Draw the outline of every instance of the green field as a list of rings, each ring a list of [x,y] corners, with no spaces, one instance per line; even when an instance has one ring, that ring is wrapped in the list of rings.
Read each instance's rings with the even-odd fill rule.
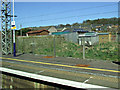
[[[58,57],[66,57],[81,58],[82,60],[83,52],[83,47],[77,44],[70,42],[66,41],[63,37],[57,36],[55,38],[51,36],[47,36],[49,37],[21,37],[17,38],[17,52],[20,53],[30,53],[44,55],[48,56],[52,56],[56,55]],[[92,46],[85,46],[85,55],[86,59],[104,60],[118,61],[118,43],[116,42],[106,42],[108,43],[103,43]]]

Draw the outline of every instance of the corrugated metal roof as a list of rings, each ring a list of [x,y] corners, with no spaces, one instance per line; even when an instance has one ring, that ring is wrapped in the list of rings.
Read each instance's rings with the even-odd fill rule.
[[[98,35],[108,35],[110,33],[98,33]]]
[[[44,29],[42,30],[30,31],[26,33],[28,34],[32,33],[36,33],[44,31],[50,32],[49,31]]]
[[[84,33],[90,32],[81,28],[78,29],[73,29],[73,32],[86,32]]]
[[[84,36],[95,36],[99,34],[95,33],[83,33],[85,34],[80,34],[79,37]]]
[[[53,32],[52,35],[58,35],[67,34],[71,32]]]

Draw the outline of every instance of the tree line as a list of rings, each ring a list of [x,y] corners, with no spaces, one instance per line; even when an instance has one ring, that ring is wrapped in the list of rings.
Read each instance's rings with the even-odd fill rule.
[[[91,25],[93,26],[100,25],[104,25],[104,27],[108,25],[108,24],[111,25],[118,25],[119,22],[118,22],[120,19],[120,18],[114,17],[112,18],[104,18],[92,20],[88,19],[90,20],[86,20],[81,23],[75,22],[77,23],[69,24],[64,24],[66,25],[62,24],[60,24],[53,27],[56,27],[59,31],[59,28],[65,28],[63,27],[69,28],[82,27],[87,27],[91,28],[90,24]],[[44,27],[40,26],[40,27],[35,27],[23,28],[19,30],[16,31],[16,34],[19,36],[21,32],[19,31],[22,30],[22,35],[25,36],[26,36],[26,33],[30,31],[36,30],[40,30],[41,28],[42,27],[43,28],[50,27],[48,26],[45,27],[44,25]],[[93,29],[95,29],[94,27]]]

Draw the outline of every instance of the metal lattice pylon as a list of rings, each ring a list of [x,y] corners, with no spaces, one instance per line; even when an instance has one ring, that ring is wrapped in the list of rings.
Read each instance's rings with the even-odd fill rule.
[[[6,55],[11,54],[12,54],[12,38],[11,23],[11,1],[9,0],[1,0],[1,44],[2,54]]]

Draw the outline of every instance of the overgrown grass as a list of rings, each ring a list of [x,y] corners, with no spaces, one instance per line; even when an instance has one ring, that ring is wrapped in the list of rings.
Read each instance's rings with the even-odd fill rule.
[[[86,50],[86,56],[87,58],[96,59],[109,60],[113,61],[117,61],[118,59],[118,43],[116,42],[106,42],[108,43],[104,43],[98,44],[94,46],[93,46],[90,48]]]
[[[17,38],[17,52],[22,53],[30,53],[43,55],[54,56],[54,52],[56,55],[56,56],[61,57],[69,57],[78,58],[82,58],[83,54],[83,50],[82,46],[79,45],[71,42],[65,41],[66,40],[62,37],[58,36],[55,37],[55,40],[53,36],[49,36],[47,37],[25,37]],[[116,42],[106,42],[108,43],[103,43],[88,47],[86,46],[85,52],[85,56],[87,59],[91,59],[106,60],[117,61],[118,59],[118,43]]]

